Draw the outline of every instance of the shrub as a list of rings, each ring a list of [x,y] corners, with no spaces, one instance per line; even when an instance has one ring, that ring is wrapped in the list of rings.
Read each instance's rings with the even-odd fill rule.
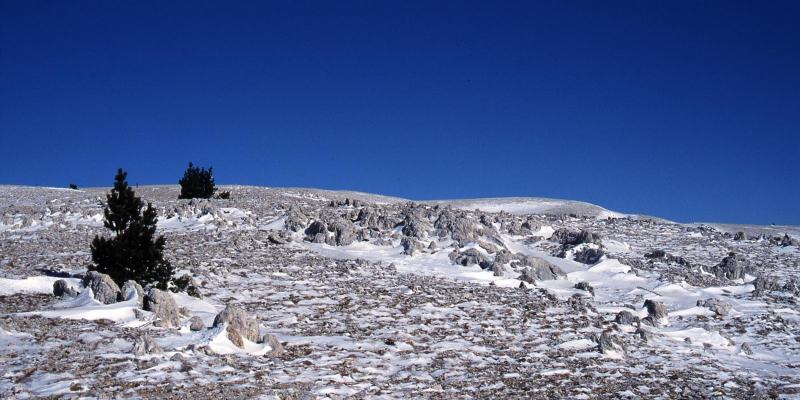
[[[216,190],[211,166],[206,171],[206,169],[195,166],[190,162],[188,167],[185,172],[183,178],[178,181],[181,187],[180,199],[203,198],[211,198]]]
[[[223,191],[219,193],[218,196],[219,199],[230,199],[230,192],[228,191]]]
[[[78,190],[79,189],[77,185],[73,183],[70,183],[69,185],[69,189],[76,190]]]
[[[143,285],[152,284],[163,290],[167,288],[175,270],[168,261],[164,259],[163,251],[165,246],[164,236],[155,237],[157,213],[149,202],[145,208],[141,199],[137,197],[126,181],[127,173],[120,168],[116,174],[114,187],[107,196],[107,205],[104,211],[104,226],[113,232],[113,236],[109,238],[96,236],[92,242],[91,249],[93,264],[88,269],[107,274],[121,287],[126,280],[133,280]]]

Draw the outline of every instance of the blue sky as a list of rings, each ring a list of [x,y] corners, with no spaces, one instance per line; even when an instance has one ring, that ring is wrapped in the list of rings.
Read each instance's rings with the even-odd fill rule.
[[[0,11],[0,184],[110,186],[116,167],[128,169],[131,183],[176,183],[189,160],[214,167],[218,183],[351,189],[420,199],[513,196],[540,196],[585,200],[619,211],[643,213],[683,221],[800,224],[800,31],[798,2],[576,2],[374,2],[117,2],[1,1]]]

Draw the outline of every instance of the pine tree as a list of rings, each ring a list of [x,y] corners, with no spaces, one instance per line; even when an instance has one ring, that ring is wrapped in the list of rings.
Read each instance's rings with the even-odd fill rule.
[[[180,199],[203,198],[211,198],[216,190],[211,166],[206,171],[206,169],[195,166],[190,162],[188,167],[185,172],[183,178],[178,181],[181,187]]]
[[[134,280],[143,285],[152,284],[165,290],[174,273],[174,269],[164,257],[163,252],[166,243],[163,236],[155,237],[157,217],[157,212],[149,202],[145,208],[141,199],[137,197],[126,181],[127,173],[119,168],[111,194],[107,194],[107,205],[104,211],[104,226],[114,232],[114,236],[108,238],[96,236],[91,245],[93,264],[89,269],[108,274],[119,286],[128,280]]]

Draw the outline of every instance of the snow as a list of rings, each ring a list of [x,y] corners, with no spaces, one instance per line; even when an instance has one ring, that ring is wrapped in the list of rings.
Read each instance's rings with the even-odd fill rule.
[[[80,288],[81,284],[80,279],[70,278],[62,278],[46,276],[35,276],[22,279],[16,279],[0,278],[0,295],[9,295],[21,293],[52,293],[54,283],[58,280],[64,279],[70,287],[75,289]]]

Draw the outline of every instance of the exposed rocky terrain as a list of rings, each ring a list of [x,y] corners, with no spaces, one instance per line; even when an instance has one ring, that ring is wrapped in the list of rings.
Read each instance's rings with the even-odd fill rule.
[[[108,235],[101,223],[105,189],[71,190],[0,186],[0,397],[295,398],[791,398],[800,397],[800,250],[795,231],[679,224],[657,219],[619,214],[585,203],[535,199],[417,202],[360,193],[230,186],[231,200],[178,200],[178,187],[154,186],[135,188],[138,195],[159,209],[159,231],[167,237],[167,257],[191,282],[192,291],[173,293],[127,283],[121,287],[88,273],[90,241],[97,234]]]

